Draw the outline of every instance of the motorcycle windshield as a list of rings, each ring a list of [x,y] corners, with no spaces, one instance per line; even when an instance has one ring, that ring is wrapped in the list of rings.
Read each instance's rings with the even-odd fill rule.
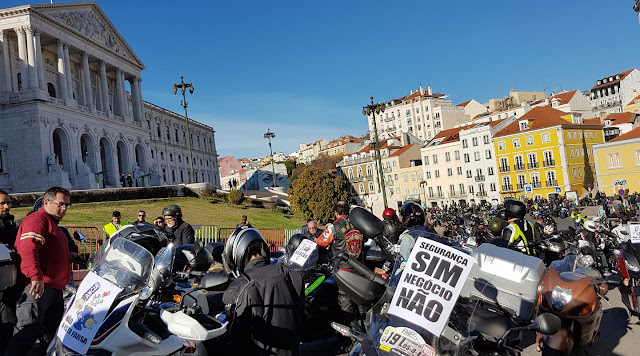
[[[96,265],[94,271],[98,275],[126,291],[133,291],[138,290],[146,285],[151,271],[154,264],[154,258],[150,252],[143,247],[135,243],[123,238],[116,238]]]
[[[469,344],[463,341],[459,344],[455,344],[443,337],[437,337],[419,325],[413,324],[399,317],[387,313],[391,299],[383,299],[369,311],[369,318],[370,324],[367,332],[370,339],[362,343],[363,350],[367,355],[372,354],[383,355],[424,356],[447,355],[465,355]],[[397,286],[406,262],[397,260],[389,279],[388,287],[393,293]]]

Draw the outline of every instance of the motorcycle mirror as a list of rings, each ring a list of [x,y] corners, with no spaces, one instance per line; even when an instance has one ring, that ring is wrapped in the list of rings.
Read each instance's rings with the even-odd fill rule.
[[[78,231],[74,231],[73,235],[74,239],[81,242],[85,242],[87,238],[84,234]]]
[[[606,277],[605,281],[609,289],[613,289],[621,285],[622,284],[624,279],[621,276],[612,274]]]
[[[173,265],[176,253],[176,248],[174,244],[169,244],[161,249],[156,255],[154,259],[154,267],[153,269],[158,271],[163,279],[165,279],[171,276],[171,268]]]
[[[200,254],[200,251],[201,253],[203,249],[203,245],[201,240],[200,239],[196,239],[193,244],[194,252],[196,256]]]
[[[550,335],[554,334],[560,329],[561,323],[561,319],[557,316],[553,314],[547,313],[543,313],[537,317],[532,325],[535,331],[542,333],[540,334]]]

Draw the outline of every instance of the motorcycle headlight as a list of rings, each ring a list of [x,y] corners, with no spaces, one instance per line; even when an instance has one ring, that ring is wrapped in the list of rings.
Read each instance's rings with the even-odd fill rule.
[[[636,273],[640,271],[640,266],[632,262],[627,260],[626,263],[627,268],[631,271]]]
[[[572,297],[572,293],[570,289],[567,289],[557,286],[552,290],[551,297],[552,306],[555,311],[560,311],[565,308],[567,304],[571,301]]]

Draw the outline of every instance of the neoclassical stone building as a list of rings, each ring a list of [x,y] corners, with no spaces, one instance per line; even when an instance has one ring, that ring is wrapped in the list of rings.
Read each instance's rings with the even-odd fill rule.
[[[138,186],[190,183],[187,124],[183,116],[144,101],[142,96],[140,72],[145,68],[143,64],[95,2],[29,5],[0,10],[0,188],[14,192],[41,191],[54,185],[77,189],[87,189],[119,186],[119,175],[130,173]],[[220,187],[213,127],[189,120],[189,134],[192,148],[194,181],[211,183]],[[173,83],[166,83],[169,91]]]

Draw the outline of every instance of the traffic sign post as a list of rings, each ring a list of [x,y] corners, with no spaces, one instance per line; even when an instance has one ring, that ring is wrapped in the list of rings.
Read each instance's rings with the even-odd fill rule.
[[[556,187],[555,189],[555,193],[560,194],[561,194],[561,189],[560,187]]]
[[[524,190],[526,194],[531,194],[533,193],[533,189],[531,184],[528,184],[524,185]]]

